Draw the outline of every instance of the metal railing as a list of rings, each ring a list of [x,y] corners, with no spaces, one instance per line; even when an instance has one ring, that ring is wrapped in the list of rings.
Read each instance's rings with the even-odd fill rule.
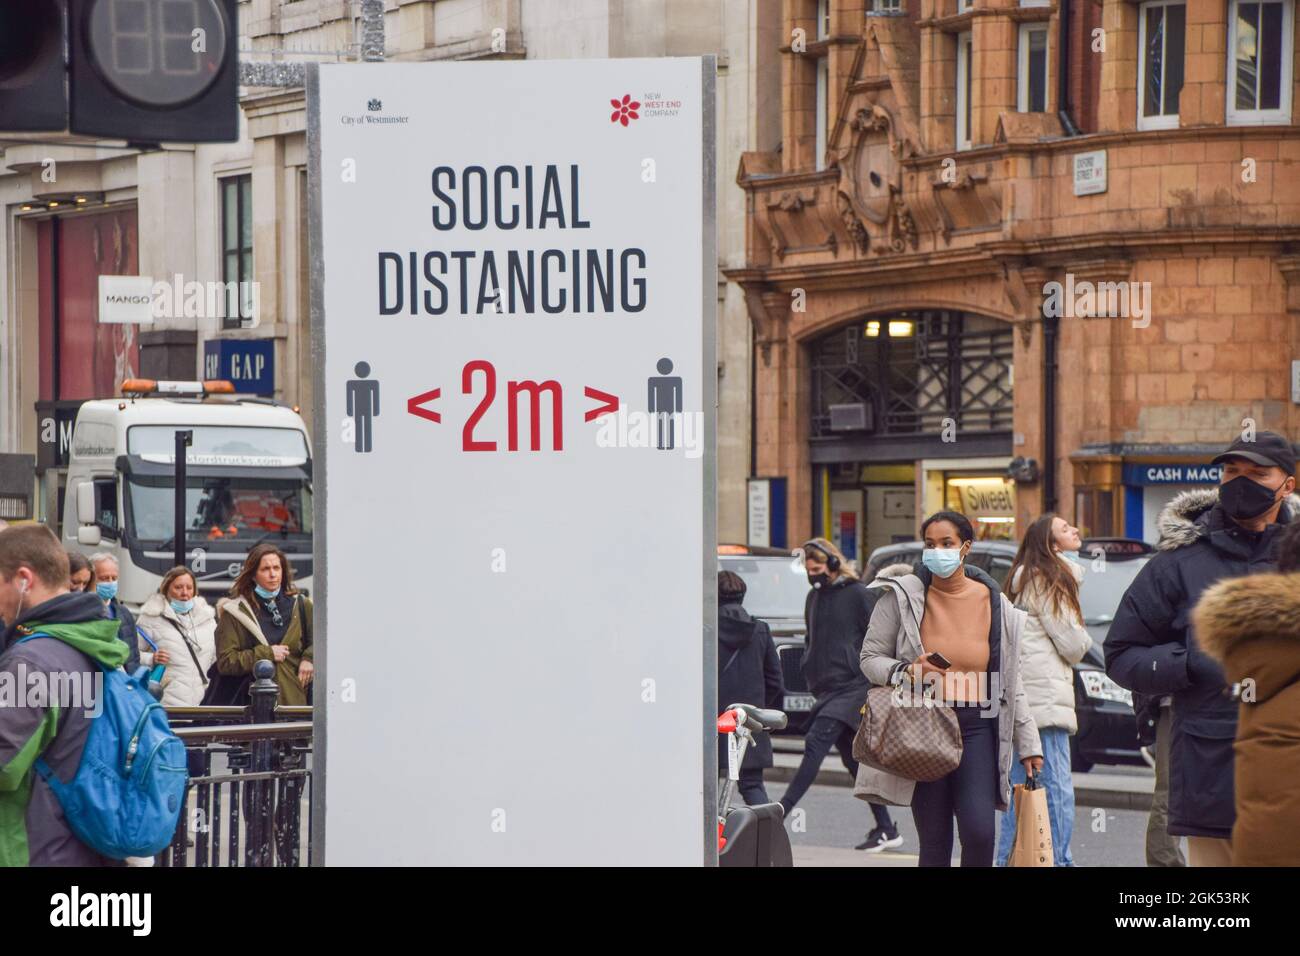
[[[287,866],[311,865],[312,725],[310,706],[277,706],[279,689],[272,678],[275,669],[268,660],[257,663],[248,707],[201,707],[167,708],[174,732],[186,745],[190,774],[187,798],[172,843],[156,857],[157,865],[170,867]]]

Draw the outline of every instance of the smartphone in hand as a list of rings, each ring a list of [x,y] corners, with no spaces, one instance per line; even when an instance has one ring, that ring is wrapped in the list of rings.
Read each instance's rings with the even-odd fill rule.
[[[925,658],[929,663],[936,667],[946,669],[952,666],[950,661],[940,653],[936,652],[932,652]]]

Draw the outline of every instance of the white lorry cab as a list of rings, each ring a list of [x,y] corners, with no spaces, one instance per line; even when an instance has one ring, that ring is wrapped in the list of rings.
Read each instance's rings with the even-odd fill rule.
[[[123,399],[85,401],[77,414],[70,450],[62,528],[65,548],[86,554],[111,553],[119,563],[119,600],[136,608],[160,587],[163,575],[175,564],[176,431],[192,431],[192,442],[186,454],[184,563],[194,572],[200,593],[212,602],[229,591],[251,547],[269,541],[286,553],[299,588],[310,590],[312,569],[311,443],[302,419],[293,409],[272,400],[236,396],[229,382],[161,382],[134,380],[123,383]]]

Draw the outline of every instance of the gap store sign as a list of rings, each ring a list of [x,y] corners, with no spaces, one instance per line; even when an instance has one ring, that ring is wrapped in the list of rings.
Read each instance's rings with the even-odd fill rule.
[[[229,380],[234,384],[237,393],[272,397],[275,389],[274,372],[274,341],[270,339],[213,339],[205,342],[204,353],[203,378]]]

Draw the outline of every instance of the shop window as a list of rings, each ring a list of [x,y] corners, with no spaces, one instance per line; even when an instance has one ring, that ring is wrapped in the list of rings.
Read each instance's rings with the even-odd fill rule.
[[[1083,537],[1108,537],[1116,535],[1116,523],[1114,511],[1116,500],[1113,489],[1084,488],[1076,490],[1074,522]]]
[[[1231,124],[1290,124],[1293,48],[1293,0],[1273,0],[1269,2],[1251,2],[1232,0],[1229,11],[1227,121]]]
[[[812,417],[811,432],[814,437],[835,437],[851,432],[884,435],[939,435],[950,423],[960,434],[1006,432],[1011,430],[1013,389],[1011,378],[1013,348],[1011,327],[1006,322],[957,312],[923,311],[862,320],[824,335],[810,344]]]
[[[1179,100],[1184,78],[1184,50],[1186,7],[1184,3],[1157,0],[1141,5],[1139,12],[1139,57],[1138,128],[1143,130],[1177,128],[1179,124]]]
[[[1015,484],[1003,476],[990,474],[958,475],[944,473],[944,507],[969,517],[978,541],[1014,541],[1016,507]]]
[[[1046,24],[1027,24],[1020,25],[1019,36],[1018,104],[1019,112],[1045,112],[1047,108],[1047,95],[1049,79],[1048,46],[1048,28]]]
[[[241,328],[253,315],[252,281],[253,277],[251,175],[242,175],[219,180],[221,200],[222,278],[226,291],[225,313],[223,319],[223,328]]]
[[[970,149],[972,144],[972,120],[973,62],[972,35],[969,31],[958,35],[957,40],[956,85],[956,138],[957,150]]]

